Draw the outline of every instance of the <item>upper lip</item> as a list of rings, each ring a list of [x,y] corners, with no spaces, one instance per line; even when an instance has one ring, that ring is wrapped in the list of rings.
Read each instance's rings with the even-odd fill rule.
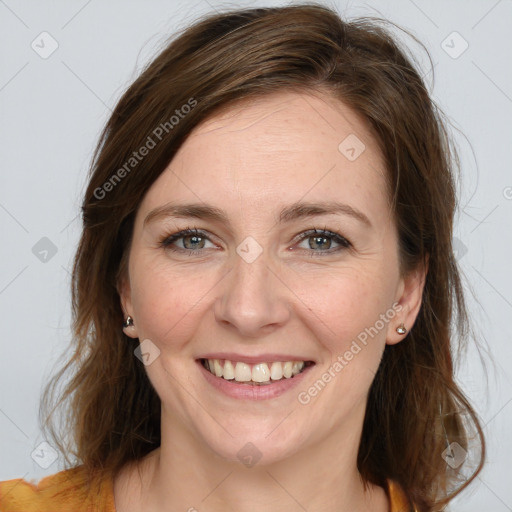
[[[267,353],[256,355],[248,355],[233,353],[218,352],[216,353],[209,353],[201,356],[197,359],[211,359],[226,360],[246,363],[247,364],[256,364],[266,362],[309,361],[314,363],[313,359],[297,355],[271,353]]]

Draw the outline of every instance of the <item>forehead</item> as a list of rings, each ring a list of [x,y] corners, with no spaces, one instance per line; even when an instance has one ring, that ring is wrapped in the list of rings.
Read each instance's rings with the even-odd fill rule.
[[[227,209],[233,203],[241,211],[242,207],[264,212],[269,210],[269,205],[281,206],[304,199],[310,201],[329,200],[358,202],[358,208],[368,210],[368,214],[378,217],[387,206],[387,198],[384,165],[378,145],[365,121],[344,104],[328,95],[283,92],[237,103],[204,121],[193,130],[167,168],[149,190],[143,205],[146,209],[162,205],[170,201],[186,201],[203,202]]]

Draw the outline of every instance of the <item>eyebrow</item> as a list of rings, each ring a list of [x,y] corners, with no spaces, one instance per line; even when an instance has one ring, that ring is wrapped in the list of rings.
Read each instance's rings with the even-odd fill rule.
[[[337,214],[341,214],[349,216],[359,221],[369,227],[372,227],[370,220],[363,212],[347,204],[332,201],[319,203],[305,202],[298,202],[282,208],[279,213],[279,223],[288,223],[295,220],[324,215]],[[168,203],[149,212],[143,222],[144,226],[158,219],[171,217],[178,218],[194,218],[213,221],[230,226],[229,218],[224,211],[213,206],[199,203],[181,204]]]

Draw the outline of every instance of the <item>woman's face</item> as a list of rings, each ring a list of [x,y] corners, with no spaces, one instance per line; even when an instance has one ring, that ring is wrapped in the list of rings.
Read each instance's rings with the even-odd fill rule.
[[[197,127],[146,195],[137,212],[129,261],[129,275],[121,291],[124,312],[133,317],[135,326],[124,330],[129,336],[140,338],[147,373],[162,402],[162,431],[228,459],[266,463],[284,459],[301,450],[318,449],[348,441],[357,448],[365,410],[367,394],[386,344],[396,343],[405,337],[395,331],[400,322],[411,327],[419,307],[422,281],[417,277],[400,278],[396,231],[387,199],[384,163],[376,142],[365,124],[351,110],[328,96],[279,93],[233,108]],[[204,367],[204,360],[211,361],[212,373]],[[187,228],[198,232],[175,235]]]

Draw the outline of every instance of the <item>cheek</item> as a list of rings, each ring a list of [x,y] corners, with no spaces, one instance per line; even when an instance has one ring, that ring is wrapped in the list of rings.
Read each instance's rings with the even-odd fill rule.
[[[308,283],[307,279],[303,281],[301,294],[305,299],[306,308],[311,314],[311,322],[315,322],[316,317],[317,331],[321,330],[324,334],[320,337],[332,352],[341,350],[361,333],[377,324],[380,336],[373,336],[377,338],[385,337],[386,330],[379,320],[392,305],[394,288],[390,279],[382,279],[376,269],[368,270],[360,268],[345,269],[337,274],[317,276]]]
[[[356,273],[347,273],[330,282],[324,293],[315,292],[311,297],[312,301],[308,304],[315,313],[311,317],[310,324],[317,340],[324,347],[324,353],[318,373],[301,388],[300,403],[311,403],[319,414],[327,408],[333,412],[325,422],[335,429],[353,408],[362,407],[381,360],[385,345],[387,330],[390,322],[394,316],[392,287],[387,282],[376,279],[374,275],[360,271]]]
[[[177,350],[181,347],[180,340],[186,341],[187,335],[197,326],[198,318],[198,311],[202,309],[208,298],[207,292],[211,287],[205,279],[204,274],[200,276],[191,272],[181,272],[165,263],[159,261],[135,263],[131,276],[132,300],[140,340],[148,338],[158,345],[161,350]]]

